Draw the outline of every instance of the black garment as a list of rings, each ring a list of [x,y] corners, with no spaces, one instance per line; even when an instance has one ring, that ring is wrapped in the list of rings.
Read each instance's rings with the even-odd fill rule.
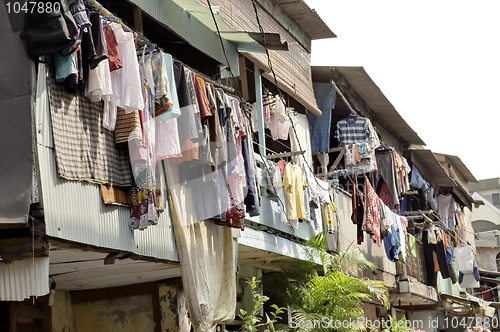
[[[248,192],[244,200],[246,206],[247,210],[251,217],[261,215],[257,204],[256,194],[257,196],[255,185],[254,171],[252,168],[249,152],[248,143],[248,139],[242,140],[242,151],[244,162],[245,171],[246,175],[247,187]]]
[[[89,14],[90,18],[90,22],[92,23],[91,34],[95,53],[94,57],[90,59],[89,63],[90,69],[95,69],[100,62],[108,58],[106,48],[103,39],[103,31],[101,21],[100,14],[96,12],[92,12]]]
[[[392,150],[388,149],[384,150],[377,150],[375,154],[378,168],[376,172],[376,182],[374,188],[379,188],[381,179],[386,183],[388,188],[392,195],[393,199],[393,205],[396,206],[399,204],[399,193],[396,186],[396,175]]]
[[[422,240],[424,248],[424,256],[427,275],[427,285],[432,286],[436,286],[436,274],[434,271],[434,257],[433,253],[436,252],[437,260],[442,277],[446,279],[451,277],[450,273],[449,264],[447,263],[444,245],[443,241],[439,241],[435,244],[428,243],[428,237],[429,231],[425,230],[424,231],[422,236]]]
[[[353,188],[352,197],[352,208],[353,212],[351,216],[352,222],[357,225],[357,234],[356,236],[358,245],[362,243],[364,239],[364,234],[362,230],[362,227],[364,215],[364,201],[362,193],[358,186],[358,182],[356,176],[352,184]]]

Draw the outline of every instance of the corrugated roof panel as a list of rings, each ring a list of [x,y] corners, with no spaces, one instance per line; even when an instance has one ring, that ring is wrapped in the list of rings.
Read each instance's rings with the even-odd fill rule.
[[[303,30],[314,40],[318,39],[333,38],[336,36],[315,10],[310,8],[303,0],[275,0],[280,6],[292,19],[296,21]]]
[[[49,294],[49,257],[36,257],[33,259],[15,260],[8,264],[0,264],[0,301],[22,301],[32,296],[41,296]]]
[[[426,145],[423,141],[399,113],[368,74],[363,67],[337,66],[312,66],[312,72],[315,81],[328,81],[334,78],[334,72],[340,73],[354,90],[369,106],[373,110],[372,121],[383,127],[398,139],[409,145]]]

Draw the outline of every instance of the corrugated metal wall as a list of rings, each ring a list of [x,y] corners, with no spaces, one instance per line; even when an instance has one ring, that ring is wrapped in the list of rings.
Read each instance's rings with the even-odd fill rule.
[[[47,235],[63,239],[100,247],[126,251],[151,257],[176,261],[177,255],[172,227],[168,208],[160,214],[158,225],[152,226],[142,231],[133,231],[128,226],[130,209],[125,207],[105,206],[102,202],[98,185],[84,182],[70,181],[61,179],[57,176],[54,150],[44,146],[39,146],[38,150],[43,202]]]
[[[49,257],[36,257],[33,259],[17,260],[12,262],[9,264],[0,264],[0,301],[22,301],[32,296],[41,296],[49,294]]]
[[[165,210],[160,214],[158,225],[152,226],[142,231],[133,231],[128,227],[130,210],[126,207],[108,206],[103,204],[98,185],[91,183],[65,180],[58,178],[54,151],[51,135],[50,112],[46,93],[41,93],[44,88],[43,81],[38,81],[37,103],[35,110],[39,171],[41,182],[41,188],[47,235],[63,239],[100,247],[125,251],[155,258],[177,261],[177,254],[168,204],[164,204]],[[165,199],[166,188],[163,173],[161,187]],[[40,73],[45,73],[45,68],[43,64],[39,66]]]

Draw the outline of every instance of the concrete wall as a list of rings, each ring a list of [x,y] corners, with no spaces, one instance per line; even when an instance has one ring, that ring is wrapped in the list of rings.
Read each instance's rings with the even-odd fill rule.
[[[356,240],[356,226],[351,222],[352,206],[351,197],[341,192],[336,196],[335,201],[337,212],[338,234],[334,234],[335,239],[329,239],[330,247],[335,247],[335,242],[337,242],[339,251],[357,247],[363,252],[367,259],[375,263],[378,267],[378,268],[386,273],[375,275],[368,276],[373,279],[383,280],[389,286],[395,286],[396,265],[387,258],[383,245],[377,246],[369,236],[365,232],[364,237],[364,241],[361,245],[357,245]]]
[[[139,295],[103,300],[85,302],[81,303],[73,304],[75,331],[80,332],[98,331],[103,332],[112,332],[119,331],[126,332],[149,331],[154,331],[155,325],[153,316],[152,297],[150,294]]]
[[[56,291],[55,296],[54,303],[52,307],[52,332],[75,332],[73,306],[71,301],[70,292],[64,291]]]
[[[83,332],[94,331],[105,332],[126,331],[135,332],[140,331],[189,332],[191,327],[187,314],[186,303],[180,278],[175,278],[159,283],[151,283],[112,288],[72,292],[66,291],[57,291],[51,313],[52,325],[52,332]]]
[[[182,289],[181,278],[176,278],[163,283],[159,284],[158,288],[159,296],[159,302],[161,313],[161,332],[172,332],[176,331],[185,332],[190,332],[191,324],[187,315],[187,307],[185,295]]]
[[[485,201],[485,205],[481,205],[477,208],[473,208],[472,215],[471,219],[473,222],[477,220],[485,220],[490,221],[497,225],[500,225],[500,210],[493,206],[489,201]],[[475,199],[483,199],[484,200],[487,196],[479,195],[475,192],[472,197]]]
[[[500,248],[496,247],[498,248],[476,248],[478,254],[476,258],[478,265],[479,269],[482,269],[490,271],[498,271],[497,267],[496,258],[497,254],[500,253]]]

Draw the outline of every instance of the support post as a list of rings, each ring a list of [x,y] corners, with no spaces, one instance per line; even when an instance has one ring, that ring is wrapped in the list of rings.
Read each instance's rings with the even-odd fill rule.
[[[258,129],[259,149],[260,155],[264,157],[266,156],[266,148],[265,140],[266,142],[265,133],[264,117],[263,110],[262,87],[262,82],[259,67],[254,63],[254,75],[255,85],[256,103],[255,105],[257,114],[258,124]]]

